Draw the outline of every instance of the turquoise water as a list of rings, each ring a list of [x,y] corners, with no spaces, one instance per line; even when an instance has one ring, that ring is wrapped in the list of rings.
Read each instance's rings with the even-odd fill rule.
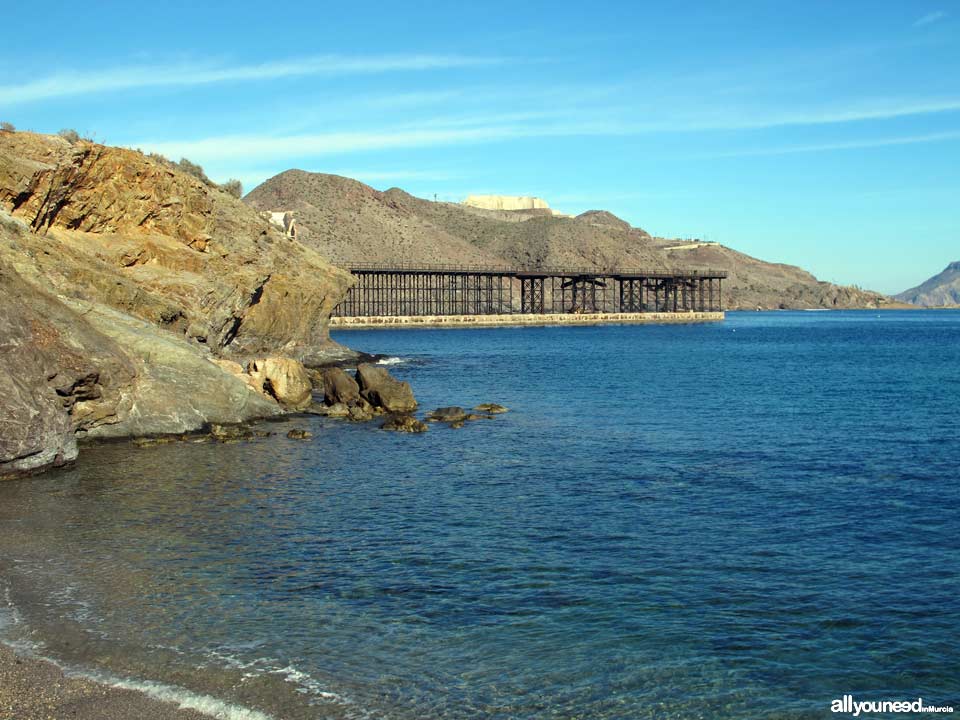
[[[724,324],[348,332],[336,338],[354,347],[403,359],[390,370],[412,383],[423,407],[503,402],[512,412],[456,430],[435,426],[423,436],[402,436],[314,417],[264,424],[278,434],[249,444],[88,447],[76,468],[37,479],[0,485],[0,572],[9,593],[6,636],[80,667],[184,687],[284,717],[489,718],[827,718],[834,698],[913,700],[960,706],[960,435],[960,312],[731,313]],[[316,437],[305,444],[283,436],[292,426],[312,428]]]

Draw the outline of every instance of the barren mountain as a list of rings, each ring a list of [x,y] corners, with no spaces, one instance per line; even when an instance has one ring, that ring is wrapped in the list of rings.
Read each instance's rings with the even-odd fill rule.
[[[949,264],[945,270],[918,286],[905,291],[895,296],[895,298],[904,302],[927,307],[943,307],[960,305],[960,261]]]
[[[854,308],[886,306],[893,301],[878,293],[822,282],[798,267],[765,262],[718,244],[655,238],[606,211],[590,210],[575,218],[552,216],[548,210],[487,210],[453,203],[435,202],[417,198],[395,187],[382,193],[353,179],[292,169],[270,179],[246,196],[245,201],[261,211],[293,211],[297,219],[300,240],[338,264],[346,262],[497,264],[528,267],[628,267],[650,269],[722,269],[731,273],[724,285],[724,297],[727,308]]]

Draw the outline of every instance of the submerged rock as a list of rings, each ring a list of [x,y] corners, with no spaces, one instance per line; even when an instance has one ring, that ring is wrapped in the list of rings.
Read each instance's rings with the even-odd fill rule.
[[[313,437],[312,432],[302,429],[292,429],[286,434],[287,438],[301,440],[307,440]]]
[[[507,407],[494,403],[482,403],[473,409],[490,414],[499,414],[509,412]]]
[[[411,412],[417,408],[417,403],[409,383],[396,380],[383,368],[372,364],[362,363],[357,367],[357,380],[361,395],[365,399],[373,406],[382,408],[388,412],[395,413],[404,413]]]
[[[219,442],[235,442],[240,440],[251,439],[254,437],[253,432],[247,427],[240,425],[232,425],[212,424],[210,427],[210,437]]]
[[[381,427],[381,429],[390,431],[410,433],[420,433],[425,432],[429,429],[427,424],[409,415],[394,415],[387,420]]]
[[[427,415],[426,420],[436,422],[448,422],[452,423],[468,419],[468,413],[464,408],[456,406],[449,406],[436,409]]]

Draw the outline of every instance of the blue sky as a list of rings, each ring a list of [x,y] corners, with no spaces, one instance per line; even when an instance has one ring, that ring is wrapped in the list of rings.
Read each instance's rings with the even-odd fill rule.
[[[657,235],[708,238],[767,260],[802,265],[823,279],[895,293],[918,283],[960,257],[960,0],[616,3],[250,3],[240,0],[230,3],[13,3],[4,10],[4,42],[0,47],[0,118],[21,128],[51,133],[68,126],[106,143],[133,146],[199,162],[216,181],[239,177],[247,188],[290,167],[354,176],[382,190],[397,185],[417,195],[458,201],[470,193],[537,194],[565,213],[603,207]]]

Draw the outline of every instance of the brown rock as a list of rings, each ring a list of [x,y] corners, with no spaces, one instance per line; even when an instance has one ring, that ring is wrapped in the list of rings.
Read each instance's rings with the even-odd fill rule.
[[[287,237],[243,203],[185,173],[135,151],[82,142],[72,146],[54,137],[25,133],[1,133],[0,138],[0,209],[7,209],[33,232],[24,236],[17,251],[18,273],[61,295],[71,295],[113,307],[217,349],[228,349],[245,356],[265,355],[283,348],[283,354],[303,361],[320,362],[328,350],[338,355],[344,350],[328,339],[328,315],[352,282],[350,275],[332,267],[316,252]]]
[[[427,417],[427,421],[446,422],[453,423],[467,419],[468,413],[462,407],[454,406],[435,409]]]
[[[391,431],[411,433],[420,433],[425,432],[429,429],[427,424],[409,415],[393,415],[381,427],[381,429]]]
[[[509,412],[507,407],[494,403],[484,403],[475,407],[476,410],[490,414],[499,414]]]
[[[287,433],[287,437],[291,439],[303,440],[307,440],[313,437],[313,435],[310,431],[302,429],[292,429]]]
[[[357,369],[357,380],[362,396],[375,407],[380,407],[391,413],[404,413],[416,410],[417,404],[409,383],[396,380],[382,367],[362,362]]]
[[[323,371],[322,377],[325,401],[330,406],[340,403],[347,405],[356,404],[360,399],[360,391],[358,383],[342,369],[337,367],[332,367]]]
[[[71,462],[77,455],[75,429],[86,429],[115,421],[121,388],[129,387],[135,375],[134,367],[118,346],[55,298],[33,287],[6,265],[0,264],[0,477],[41,470]]]
[[[347,417],[354,422],[366,422],[372,420],[375,414],[368,408],[357,405],[348,409]]]
[[[303,365],[298,360],[282,357],[271,357],[264,360],[256,360],[250,363],[249,375],[259,383],[265,392],[287,407],[298,410],[305,408],[310,404],[312,387],[309,375]]]

